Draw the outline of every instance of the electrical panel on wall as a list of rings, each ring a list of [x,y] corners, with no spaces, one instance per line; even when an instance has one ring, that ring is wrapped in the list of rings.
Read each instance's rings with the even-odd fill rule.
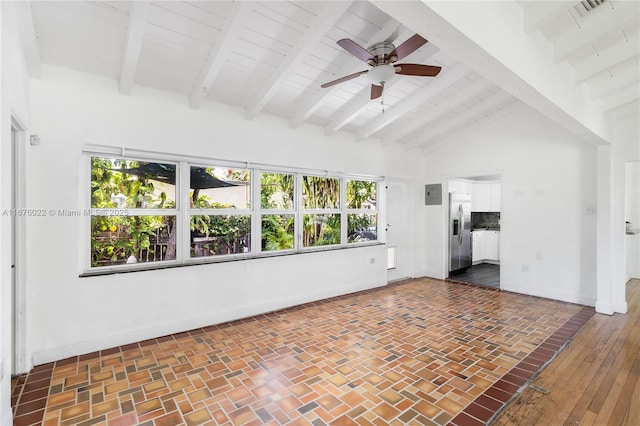
[[[431,184],[429,185],[425,185],[425,205],[442,205],[442,184]]]

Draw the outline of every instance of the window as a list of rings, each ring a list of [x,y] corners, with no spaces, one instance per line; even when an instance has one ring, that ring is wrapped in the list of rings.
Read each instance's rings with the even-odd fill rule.
[[[341,238],[340,181],[338,178],[334,178],[311,176],[302,176],[303,218],[303,247],[308,247],[340,244]]]
[[[378,219],[377,208],[377,182],[373,181],[357,180],[347,180],[347,187],[347,233],[348,243],[364,242],[377,240]]]
[[[176,164],[158,163],[119,159],[91,157],[91,267],[147,262],[176,260]]]
[[[295,181],[294,174],[269,172],[262,172],[260,184],[261,208],[260,220],[261,224],[261,251],[268,252],[291,250],[295,248],[295,218],[294,201]]]
[[[90,255],[86,265],[89,270],[102,271],[156,268],[160,265],[200,263],[219,260],[294,253],[378,242],[379,211],[377,205],[378,185],[375,180],[346,179],[338,176],[323,176],[283,170],[261,170],[238,166],[239,163],[200,164],[184,160],[161,161],[145,158],[128,158],[101,154],[90,156],[90,220],[86,223],[90,230]]]
[[[249,170],[217,167],[190,166],[190,226],[191,238],[190,257],[203,257],[249,253],[251,248],[251,174]]]

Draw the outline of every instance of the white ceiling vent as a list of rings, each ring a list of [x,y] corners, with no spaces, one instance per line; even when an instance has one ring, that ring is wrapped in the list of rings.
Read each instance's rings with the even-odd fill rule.
[[[607,0],[583,0],[574,6],[575,9],[581,17],[583,17],[597,7],[603,4]]]

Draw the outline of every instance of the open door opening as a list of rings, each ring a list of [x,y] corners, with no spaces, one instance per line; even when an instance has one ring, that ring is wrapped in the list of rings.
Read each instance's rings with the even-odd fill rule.
[[[450,280],[470,283],[493,288],[501,288],[500,250],[502,213],[501,198],[502,184],[500,175],[485,175],[451,179],[449,183],[450,202],[449,207],[448,276]]]

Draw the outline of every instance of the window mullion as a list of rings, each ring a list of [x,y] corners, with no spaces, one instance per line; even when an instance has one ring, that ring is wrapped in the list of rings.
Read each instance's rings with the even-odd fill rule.
[[[302,173],[296,173],[294,180],[294,189],[295,187],[294,195],[295,221],[295,225],[294,227],[295,231],[294,248],[297,252],[301,251],[303,244],[303,234],[304,228],[303,219],[304,215],[303,210],[302,181]]]
[[[347,237],[348,229],[346,209],[347,209],[346,179],[342,178],[340,180],[340,213],[341,233],[340,245],[344,246],[347,244],[348,239]]]
[[[251,181],[252,188],[251,197],[251,229],[250,233],[251,239],[250,249],[251,253],[256,254],[260,252],[262,237],[262,231],[261,220],[263,212],[262,209],[261,192],[262,172],[258,170],[252,170]]]
[[[176,245],[177,259],[182,262],[190,258],[190,216],[189,212],[190,208],[190,165],[184,161],[180,163],[179,189],[178,208],[180,213],[178,219],[178,224],[176,230]]]
[[[378,212],[377,231],[378,240],[386,244],[387,239],[386,224],[386,207],[387,181],[380,181],[377,186],[376,203],[376,211]]]

